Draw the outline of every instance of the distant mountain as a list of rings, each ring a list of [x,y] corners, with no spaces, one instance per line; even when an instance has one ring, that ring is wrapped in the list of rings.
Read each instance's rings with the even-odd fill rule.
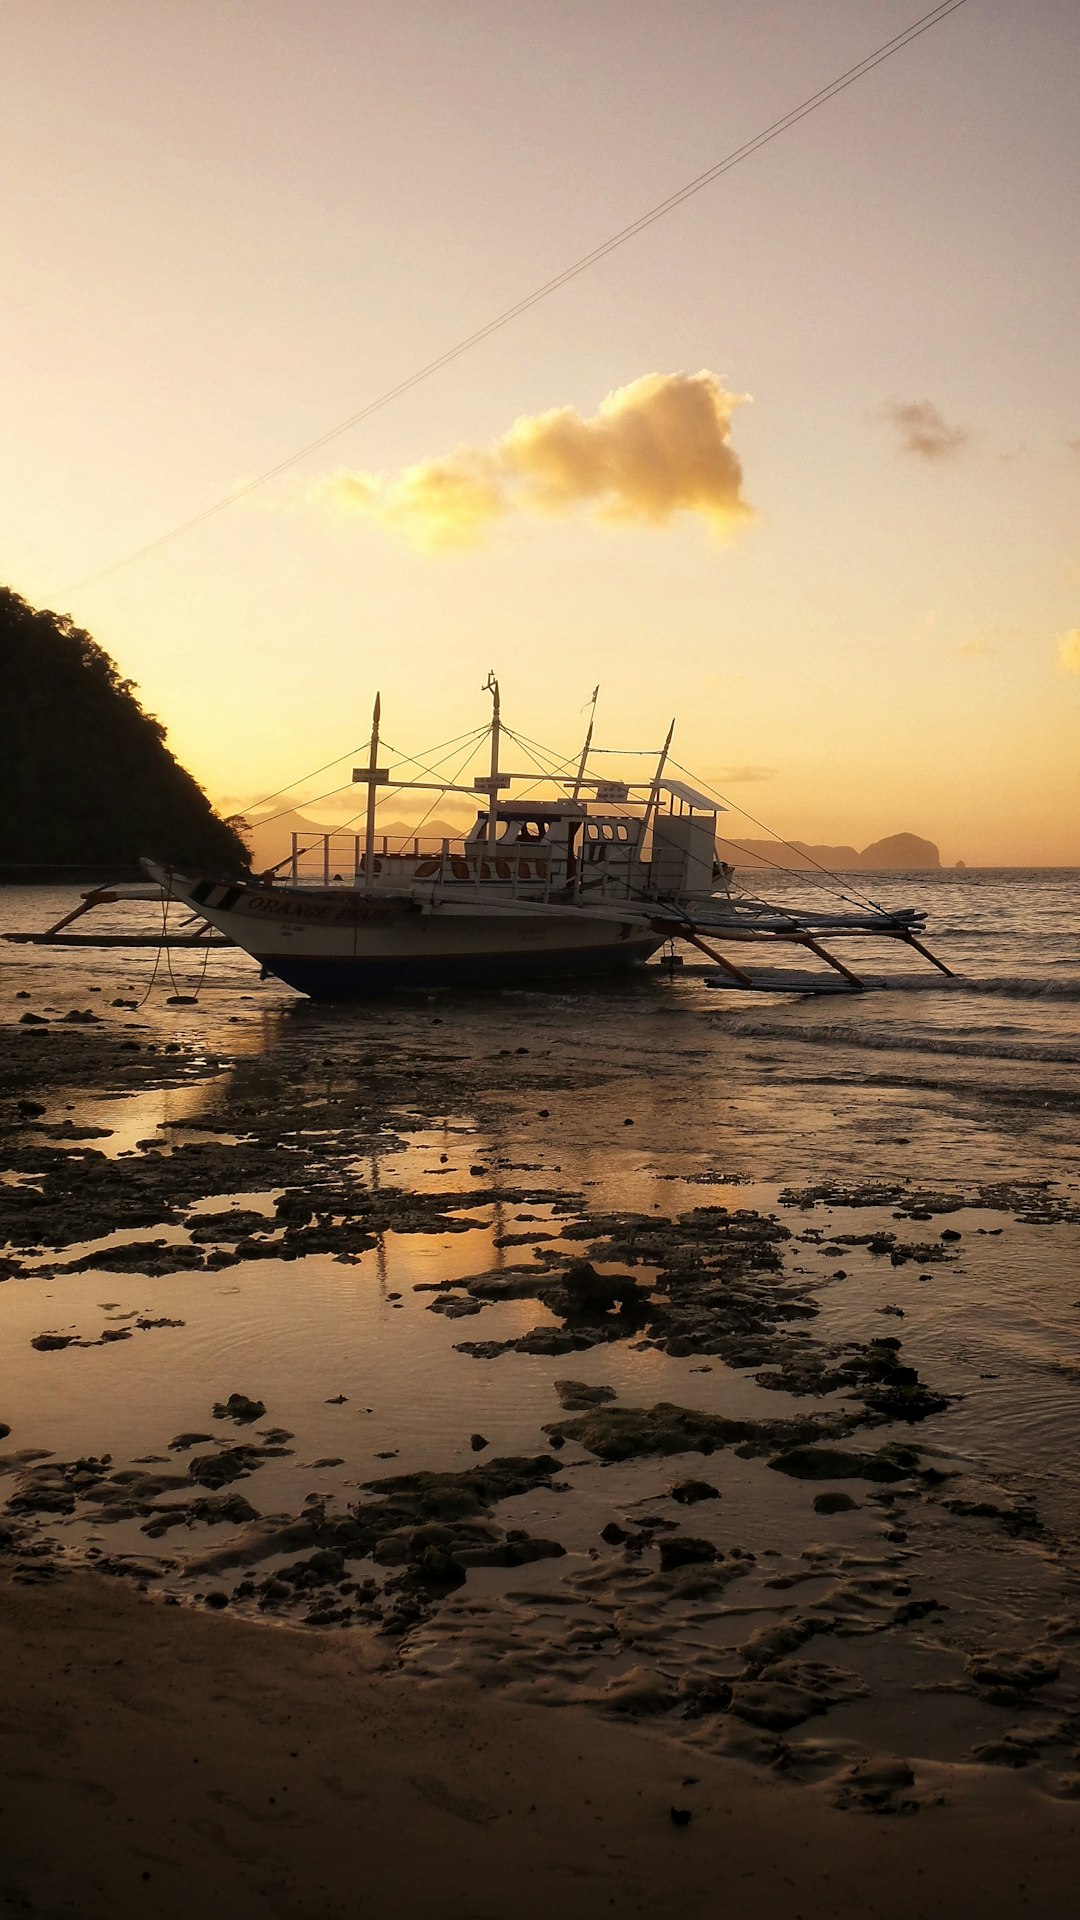
[[[917,869],[938,869],[941,865],[939,850],[935,844],[910,833],[898,833],[874,842],[860,851],[849,845],[827,845],[792,841],[789,847],[775,840],[746,839],[736,835],[737,849],[718,837],[718,855],[736,867],[755,867],[776,864],[807,870],[815,863],[833,870],[895,871]]]
[[[117,878],[137,868],[141,856],[233,870],[246,864],[246,850],[236,830],[215,813],[206,795],[166,748],[164,726],[141,708],[132,683],[121,678],[109,656],[67,617],[34,609],[13,591],[0,587],[0,681],[7,715],[0,761],[0,809],[4,838],[0,877],[10,881],[66,867],[100,869]]]
[[[363,816],[344,827],[339,823],[315,821],[296,810],[277,814],[253,814],[244,819],[245,836],[251,849],[251,864],[254,872],[262,872],[290,858],[292,850],[292,834],[298,834],[300,848],[314,846],[326,834],[353,837],[359,834],[362,848],[364,829]],[[417,828],[399,820],[382,821],[378,816],[376,847],[380,849],[384,835],[393,851],[410,844]],[[433,816],[419,831],[425,847],[432,841],[459,837],[464,829],[460,825]],[[339,838],[330,856],[339,860],[335,870],[340,870],[340,854],[345,842]]]

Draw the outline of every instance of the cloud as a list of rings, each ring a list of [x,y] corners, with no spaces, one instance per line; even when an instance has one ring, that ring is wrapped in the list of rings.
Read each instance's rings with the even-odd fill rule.
[[[949,424],[935,404],[929,400],[889,402],[882,410],[883,417],[889,420],[898,432],[902,451],[930,461],[946,459],[957,453],[967,444],[971,437],[969,429]]]
[[[752,782],[756,783],[770,780],[776,777],[777,768],[752,764],[723,768],[716,776],[717,781],[722,785]]]
[[[1063,671],[1080,674],[1080,628],[1075,628],[1062,633],[1057,640],[1057,652],[1059,665]]]
[[[345,512],[373,520],[401,534],[422,551],[479,546],[495,522],[516,514],[561,518],[583,507],[609,523],[663,526],[682,513],[698,515],[718,538],[729,537],[755,514],[742,495],[742,466],[730,442],[732,412],[749,398],[729,393],[713,373],[647,375],[609,394],[591,417],[569,406],[517,419],[505,434],[487,447],[465,446],[441,457],[422,461],[392,476],[343,472],[319,484],[315,493]]]

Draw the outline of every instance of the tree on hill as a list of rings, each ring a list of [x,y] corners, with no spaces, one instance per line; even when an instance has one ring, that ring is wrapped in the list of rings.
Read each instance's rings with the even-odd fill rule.
[[[122,679],[111,659],[90,635],[65,616],[33,608],[13,591],[0,587],[0,684],[8,717],[0,759],[0,803],[4,834],[0,871],[15,879],[25,866],[100,866],[110,870],[135,867],[142,855],[177,864],[193,863],[230,871],[247,864],[246,848],[235,827],[217,815],[204,792],[167,749],[163,725],[141,708],[132,681]]]

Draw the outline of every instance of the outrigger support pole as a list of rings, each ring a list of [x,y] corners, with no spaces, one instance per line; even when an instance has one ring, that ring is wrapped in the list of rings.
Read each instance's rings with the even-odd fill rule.
[[[745,987],[752,989],[755,984],[753,978],[742,969],[708,946],[697,934],[685,927],[681,927],[674,935],[699,949],[709,959]],[[659,926],[654,921],[654,927]]]
[[[46,939],[57,933],[99,904],[115,902],[120,897],[118,893],[103,886],[82,894],[81,903],[46,930]]]
[[[905,930],[902,935],[903,939],[941,972],[945,976],[951,978],[956,977],[955,973],[941,961],[911,933]]]
[[[850,969],[821,945],[815,938],[808,933],[800,931],[773,936],[782,940],[803,945],[848,980],[854,990],[865,991],[865,983]]]

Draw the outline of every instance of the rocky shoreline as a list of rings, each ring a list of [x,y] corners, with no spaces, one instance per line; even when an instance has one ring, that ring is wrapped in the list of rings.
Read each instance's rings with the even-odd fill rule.
[[[405,1672],[455,1675],[550,1705],[582,1702],[804,1779],[830,1779],[838,1805],[850,1797],[849,1775],[905,1724],[909,1755],[1036,1769],[1047,1793],[1080,1791],[1079,1617],[1067,1604],[1074,1550],[1026,1497],[994,1485],[948,1446],[953,1393],[907,1358],[903,1308],[888,1301],[889,1333],[839,1334],[825,1308],[857,1262],[923,1286],[957,1264],[968,1234],[1001,1235],[1009,1222],[1073,1227],[1078,1208],[1048,1183],[934,1188],[911,1178],[838,1179],[777,1189],[773,1209],[743,1203],[738,1177],[685,1169],[661,1175],[690,1200],[706,1180],[709,1204],[609,1208],[551,1158],[519,1159],[507,1136],[514,1118],[544,1122],[605,1083],[603,1066],[509,1045],[453,1052],[415,1017],[396,1035],[316,1053],[306,1020],[282,1020],[273,1049],[234,1054],[162,1035],[120,1008],[20,1021],[4,1031],[8,1181],[0,1190],[5,1280],[61,1303],[75,1275],[167,1284],[293,1270],[300,1286],[315,1261],[360,1270],[390,1245],[482,1243],[476,1270],[414,1283],[386,1303],[445,1328],[447,1365],[471,1364],[489,1384],[509,1365],[555,1363],[555,1414],[528,1428],[533,1446],[505,1455],[474,1429],[474,1464],[371,1473],[352,1443],[307,1465],[340,1483],[285,1504],[260,1502],[258,1475],[291,1466],[302,1442],[258,1396],[261,1382],[206,1378],[204,1428],[155,1434],[141,1458],[117,1457],[102,1415],[100,1449],[68,1459],[9,1434],[0,1450],[0,1549],[16,1583],[39,1586],[78,1563],[205,1605],[328,1629],[377,1630]],[[948,1555],[962,1525],[972,1554],[1012,1552],[1045,1589],[1018,1636],[1004,1636],[991,1597],[959,1592]],[[29,1340],[43,1369],[87,1348],[174,1337],[182,1315],[117,1309],[100,1331],[41,1324]],[[195,1107],[114,1155],[109,1125],[79,1124],[86,1100],[202,1088]],[[665,1366],[694,1396],[641,1398],[594,1376],[611,1363]],[[961,1703],[943,1748],[931,1712],[911,1722],[911,1687]],[[470,1157],[417,1145],[447,1123],[467,1125]],[[500,1311],[537,1321],[501,1338],[473,1337]],[[736,1384],[754,1411],[728,1410]],[[705,1480],[695,1462],[730,1463]],[[822,1742],[823,1716],[846,1733]]]
[[[943,1765],[970,1781],[1020,1775],[1049,1808],[1080,1798],[1080,1620],[1075,1529],[1025,1474],[993,1472],[969,1439],[975,1372],[933,1341],[945,1287],[954,1308],[990,1269],[1077,1241],[1080,1209],[1065,1184],[977,1172],[962,1183],[926,1178],[900,1134],[827,1176],[762,1181],[656,1124],[663,1074],[643,1110],[639,1064],[609,1040],[563,1055],[512,1008],[409,1009],[389,1021],[281,1009],[263,1040],[247,1014],[115,998],[73,1008],[16,1006],[1,1034],[7,1179],[0,1186],[0,1316],[11,1323],[20,1405],[0,1404],[0,1565],[7,1595],[62,1596],[91,1571],[123,1594],[366,1644],[404,1682],[645,1729],[696,1763],[748,1765],[841,1811],[916,1812],[939,1805]],[[66,1381],[107,1396],[81,1419],[77,1451],[57,1446]],[[373,1316],[353,1359],[326,1362],[352,1325],[345,1300]],[[683,1047],[672,1073],[705,1092],[710,1058]],[[144,1395],[115,1431],[113,1376]],[[215,1339],[251,1352],[241,1368],[212,1359]],[[270,1368],[261,1324],[284,1351]],[[427,1393],[445,1410],[421,1420]]]

